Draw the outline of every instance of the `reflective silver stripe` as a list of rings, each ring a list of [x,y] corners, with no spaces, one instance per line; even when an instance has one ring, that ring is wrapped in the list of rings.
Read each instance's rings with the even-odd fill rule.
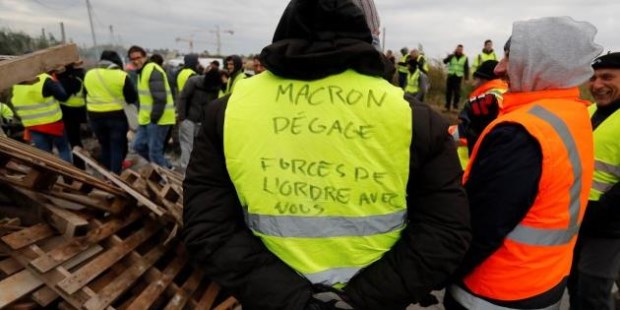
[[[594,180],[592,184],[592,188],[599,191],[604,193],[608,191],[612,186],[613,188],[613,184],[604,183],[596,180]]]
[[[402,211],[396,213],[363,217],[339,217],[317,216],[286,216],[270,215],[248,214],[247,219],[248,226],[253,230],[262,234],[271,236],[282,237],[317,238],[349,236],[369,236],[379,234],[388,233],[403,227],[405,225],[406,211]]]
[[[615,165],[596,160],[595,163],[595,170],[598,171],[614,175],[615,176],[620,177],[620,166]]]
[[[505,307],[493,304],[468,292],[462,288],[456,285],[451,285],[449,288],[449,292],[455,300],[459,302],[463,306],[468,309],[483,310],[516,310],[518,309]],[[532,309],[535,310],[556,310],[560,308],[560,300],[554,304],[550,306],[544,308]]]
[[[152,106],[150,105],[140,105],[140,110],[148,111],[152,111]],[[166,104],[165,110],[173,110],[175,109],[173,105]]]
[[[105,101],[95,100],[92,99],[87,102],[89,104],[97,105],[108,104],[119,104],[123,105],[125,102],[122,100]]]
[[[138,94],[141,96],[150,96],[151,94],[150,90],[138,90]]]
[[[359,267],[350,267],[346,268],[335,268],[320,272],[316,273],[308,274],[303,274],[311,283],[316,284],[322,284],[332,286],[338,283],[347,284],[354,275],[358,273],[361,268]]]
[[[509,234],[507,238],[520,243],[543,246],[562,245],[568,243],[578,231],[578,218],[580,210],[580,195],[582,184],[582,165],[575,141],[564,121],[549,111],[540,106],[535,106],[527,112],[543,120],[552,126],[562,141],[569,156],[569,160],[572,168],[573,180],[569,190],[569,224],[567,229],[545,229],[528,227],[520,224]]]
[[[43,103],[40,103],[32,105],[28,105],[24,106],[16,105],[14,107],[16,111],[22,111],[35,110],[45,108],[52,106],[56,103],[55,99],[50,99],[50,100]]]
[[[32,114],[21,116],[19,117],[23,120],[30,120],[37,119],[43,117],[55,115],[55,114],[60,113],[60,110],[55,110],[51,111],[41,113],[33,114]]]

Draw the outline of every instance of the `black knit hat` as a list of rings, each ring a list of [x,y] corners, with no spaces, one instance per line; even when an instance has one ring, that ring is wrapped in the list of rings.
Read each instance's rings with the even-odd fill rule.
[[[613,53],[609,53],[605,55],[601,56],[597,58],[593,61],[592,66],[595,69],[609,68],[618,69],[620,68],[620,52],[615,52]]]
[[[480,65],[474,73],[473,76],[479,78],[489,80],[491,80],[499,78],[496,74],[495,76],[494,70],[498,63],[498,61],[494,60],[487,60]]]

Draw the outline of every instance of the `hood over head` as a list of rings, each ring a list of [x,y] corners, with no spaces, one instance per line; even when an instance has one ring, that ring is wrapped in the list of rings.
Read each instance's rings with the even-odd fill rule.
[[[119,55],[116,51],[108,50],[104,50],[101,55],[100,58],[100,66],[110,67],[108,66],[113,65],[114,65],[122,69],[123,67],[123,63]]]
[[[602,47],[593,41],[597,30],[593,25],[587,22],[576,21],[569,17],[547,17],[525,21],[514,22],[509,47],[509,53],[508,72],[511,92],[526,92],[570,88],[580,85],[591,77],[593,73],[591,66],[592,61],[601,53]]]
[[[234,71],[228,75],[233,76],[242,69],[243,65],[243,62],[240,56],[236,55],[231,55],[227,57],[226,56],[225,63],[231,60],[232,60],[234,65]],[[228,69],[226,67],[226,65],[224,69]]]
[[[306,80],[316,79],[342,72],[348,69],[353,69],[363,74],[381,76],[385,68],[381,53],[372,46],[373,39],[362,10],[350,0],[292,0],[288,5],[283,14],[275,32],[272,44],[264,48],[260,56],[266,68],[275,74],[283,77]]]
[[[197,54],[188,54],[184,56],[184,68],[188,68],[193,70],[196,71],[199,63],[199,58]]]

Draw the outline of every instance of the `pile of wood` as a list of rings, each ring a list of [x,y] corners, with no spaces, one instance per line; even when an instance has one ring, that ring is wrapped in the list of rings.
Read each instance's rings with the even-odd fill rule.
[[[238,304],[236,300],[220,290],[219,286],[190,265],[176,232],[182,226],[182,181],[180,176],[166,169],[150,165],[138,171],[127,171],[118,176],[102,168],[82,150],[74,150],[75,155],[83,158],[92,169],[102,175],[104,179],[97,178],[64,162],[55,156],[0,136],[0,216],[0,292],[0,308],[33,309],[43,307],[69,309],[234,309]]]

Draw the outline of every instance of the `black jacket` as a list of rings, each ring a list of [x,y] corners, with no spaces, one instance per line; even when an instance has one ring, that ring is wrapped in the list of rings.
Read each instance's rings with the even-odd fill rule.
[[[469,215],[465,193],[460,184],[461,170],[445,120],[426,105],[411,102],[413,125],[409,179],[407,186],[408,226],[402,233],[401,239],[380,259],[357,274],[343,290],[357,309],[403,309],[411,303],[415,303],[432,290],[440,288],[459,264],[470,240]],[[267,250],[261,241],[247,228],[237,194],[227,171],[223,149],[223,129],[228,96],[215,101],[207,107],[201,132],[196,140],[184,184],[184,224],[183,237],[190,256],[213,279],[240,299],[245,309],[304,309],[313,294],[312,284]],[[351,68],[362,74],[380,76],[385,73],[384,59],[370,44],[372,38],[360,10],[348,1],[294,1],[289,4],[274,37],[275,43],[265,48],[262,53],[267,69],[281,77],[300,80],[313,80],[339,73]]]

